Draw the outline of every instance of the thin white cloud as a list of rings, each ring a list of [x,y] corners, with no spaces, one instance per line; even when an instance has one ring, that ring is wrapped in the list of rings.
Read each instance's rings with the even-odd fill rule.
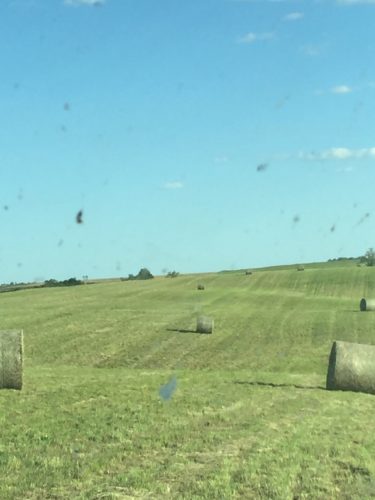
[[[344,167],[338,167],[336,170],[336,172],[342,173],[346,173],[351,172],[354,170],[352,166],[346,166]]]
[[[229,2],[236,3],[265,3],[263,2],[272,3],[298,3],[303,0],[228,0]]]
[[[173,182],[168,182],[164,184],[164,188],[169,189],[179,189],[183,188],[183,183],[179,181],[171,181]]]
[[[258,34],[251,32],[250,32],[245,35],[241,37],[239,37],[237,41],[244,44],[249,44],[253,43],[257,41],[262,41],[269,40],[273,38],[274,38],[274,33],[269,32],[259,33]]]
[[[352,88],[346,85],[338,85],[340,86],[336,86],[331,89],[331,92],[335,94],[346,94],[352,92]]]
[[[284,22],[285,21],[296,21],[301,19],[304,17],[304,13],[300,12],[292,12],[283,17]]]
[[[361,90],[359,86],[353,87],[351,87],[347,85],[339,85],[325,90],[321,89],[317,89],[314,91],[314,95],[324,95],[328,93],[343,95],[351,93],[355,91]]]
[[[304,54],[308,56],[313,57],[320,55],[321,51],[321,47],[317,45],[312,44],[309,44],[302,46],[300,49]]]
[[[219,156],[214,159],[215,163],[227,163],[228,161],[228,157],[226,156]]]
[[[336,0],[338,4],[347,5],[351,5],[368,4],[375,4],[375,0]]]
[[[102,5],[107,1],[105,0],[64,0],[64,4],[66,5],[77,6],[83,5],[88,6],[98,6]]]
[[[318,152],[309,152],[309,153],[301,151],[297,157],[303,160],[319,161],[330,160],[343,160],[364,159],[368,158],[375,159],[375,147],[366,148],[358,149],[352,149],[344,147],[335,147],[324,151]]]

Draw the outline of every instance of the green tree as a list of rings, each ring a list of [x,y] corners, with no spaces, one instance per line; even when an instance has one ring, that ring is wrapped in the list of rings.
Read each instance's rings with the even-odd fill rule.
[[[147,268],[142,268],[137,275],[135,279],[142,280],[151,279],[155,277],[151,274],[151,273]]]
[[[372,247],[368,249],[365,255],[366,263],[367,266],[374,266],[375,264],[375,251]]]

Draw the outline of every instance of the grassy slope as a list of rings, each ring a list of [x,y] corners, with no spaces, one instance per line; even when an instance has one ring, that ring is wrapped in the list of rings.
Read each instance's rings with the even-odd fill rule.
[[[0,295],[1,328],[23,328],[25,333],[25,365],[23,391],[1,391],[0,499],[51,498],[333,498],[362,499],[375,497],[375,436],[373,432],[374,395],[324,391],[328,357],[333,339],[373,344],[375,314],[358,312],[361,296],[375,296],[375,269],[335,263],[297,272],[295,268],[259,271],[248,277],[241,272],[183,276],[175,279],[158,278],[148,282],[108,282],[77,287],[27,290]],[[211,336],[175,330],[193,330],[199,311],[215,317],[215,333]],[[157,389],[176,373],[179,387],[170,402],[161,401]],[[204,281],[207,290],[196,291],[197,282]]]

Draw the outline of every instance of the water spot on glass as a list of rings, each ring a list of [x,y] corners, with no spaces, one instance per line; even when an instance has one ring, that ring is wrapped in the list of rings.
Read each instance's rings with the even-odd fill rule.
[[[285,104],[289,101],[290,97],[289,94],[278,101],[277,102],[275,105],[276,110],[277,109],[280,109],[284,107]]]
[[[4,205],[3,208],[5,211],[9,210],[9,206],[8,205]]]
[[[300,220],[300,219],[299,215],[295,215],[293,218],[293,223],[295,223],[295,224],[299,222]]]
[[[17,265],[18,268],[22,267],[22,263],[20,262],[18,262]]]
[[[337,225],[333,224],[330,229],[331,234],[332,233],[335,231],[336,227],[336,226]]]
[[[121,264],[122,263],[118,262],[116,264],[116,271],[120,271],[121,269]]]
[[[64,242],[63,239],[60,239],[58,243],[58,247],[61,247],[62,246]]]
[[[262,163],[258,165],[256,169],[258,173],[259,172],[263,172],[264,171],[268,168],[268,164],[264,163]]]
[[[160,397],[164,400],[170,400],[177,387],[177,381],[176,376],[173,376],[171,380],[160,388],[159,393]]]
[[[364,217],[363,215],[359,221],[358,220],[357,226],[361,224],[367,219],[370,217],[370,213],[368,212],[364,214]]]
[[[76,218],[76,223],[78,224],[82,224],[83,222],[83,210],[81,210],[77,213]]]
[[[70,109],[70,104],[69,102],[65,102],[64,105],[64,109],[65,111],[69,111]]]

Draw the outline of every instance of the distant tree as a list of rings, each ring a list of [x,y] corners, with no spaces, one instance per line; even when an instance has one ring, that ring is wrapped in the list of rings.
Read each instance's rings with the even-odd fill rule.
[[[169,272],[168,272],[166,276],[167,277],[174,278],[178,276],[179,276],[179,272],[173,271]]]
[[[365,255],[366,263],[367,266],[374,266],[375,264],[375,252],[373,248],[372,247],[368,249]]]
[[[72,286],[79,285],[83,284],[83,282],[74,278],[70,278],[70,279],[62,281],[58,281],[54,279],[47,280],[45,281],[43,286],[46,287],[51,287],[68,286]]]
[[[129,274],[128,276],[128,280],[145,280],[155,278],[147,268],[142,268],[135,277],[133,274]]]
[[[141,268],[139,272],[135,278],[135,279],[139,280],[143,280],[155,278],[147,268]]]
[[[51,286],[56,286],[58,285],[58,281],[54,279],[49,279],[51,280],[47,280],[44,282],[44,286],[50,287]]]

